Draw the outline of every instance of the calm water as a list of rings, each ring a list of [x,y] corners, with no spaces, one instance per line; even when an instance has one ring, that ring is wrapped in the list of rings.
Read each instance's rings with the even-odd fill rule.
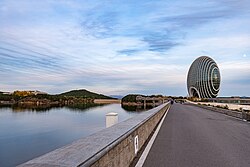
[[[56,108],[52,108],[48,110],[36,111],[25,109],[0,108],[0,167],[7,167],[14,166],[60,147],[70,143],[75,140],[89,135],[105,128],[105,114],[109,112],[117,112],[119,117],[119,122],[123,121],[138,114],[140,112],[130,112],[121,108],[120,104],[113,104],[109,105],[94,107],[86,109],[66,108],[68,107]]]

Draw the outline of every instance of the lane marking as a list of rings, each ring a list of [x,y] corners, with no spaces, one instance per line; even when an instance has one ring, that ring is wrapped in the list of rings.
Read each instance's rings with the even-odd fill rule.
[[[144,163],[151,148],[156,138],[157,134],[158,134],[160,129],[162,125],[164,120],[165,120],[166,115],[167,115],[169,110],[171,106],[167,109],[167,110],[162,119],[153,135],[147,145],[140,158],[135,166],[136,167],[142,167]]]

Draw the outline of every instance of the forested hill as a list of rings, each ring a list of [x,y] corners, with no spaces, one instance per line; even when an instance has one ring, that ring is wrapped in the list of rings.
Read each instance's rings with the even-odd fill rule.
[[[84,89],[79,89],[81,90],[71,90],[71,91],[59,94],[61,96],[66,96],[81,97],[86,98],[101,99],[116,99],[108,96],[102,95],[104,94],[99,94],[92,92],[89,91]]]

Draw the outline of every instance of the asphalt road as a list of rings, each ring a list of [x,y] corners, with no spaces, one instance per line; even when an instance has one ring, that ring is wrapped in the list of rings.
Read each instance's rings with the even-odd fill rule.
[[[219,167],[250,167],[250,123],[246,122],[218,113],[190,105],[174,104],[169,111],[167,116],[163,123],[161,128],[147,157],[144,163],[143,167]]]

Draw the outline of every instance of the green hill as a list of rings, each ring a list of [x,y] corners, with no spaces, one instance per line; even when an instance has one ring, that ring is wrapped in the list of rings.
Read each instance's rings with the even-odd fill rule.
[[[122,102],[136,102],[136,97],[139,96],[145,97],[145,95],[135,94],[129,94],[127,95],[122,98]]]
[[[81,90],[71,90],[71,91],[59,94],[61,96],[66,96],[81,97],[86,98],[101,99],[114,99],[114,98],[100,94],[99,94],[92,92],[89,91],[84,89],[79,89]]]

